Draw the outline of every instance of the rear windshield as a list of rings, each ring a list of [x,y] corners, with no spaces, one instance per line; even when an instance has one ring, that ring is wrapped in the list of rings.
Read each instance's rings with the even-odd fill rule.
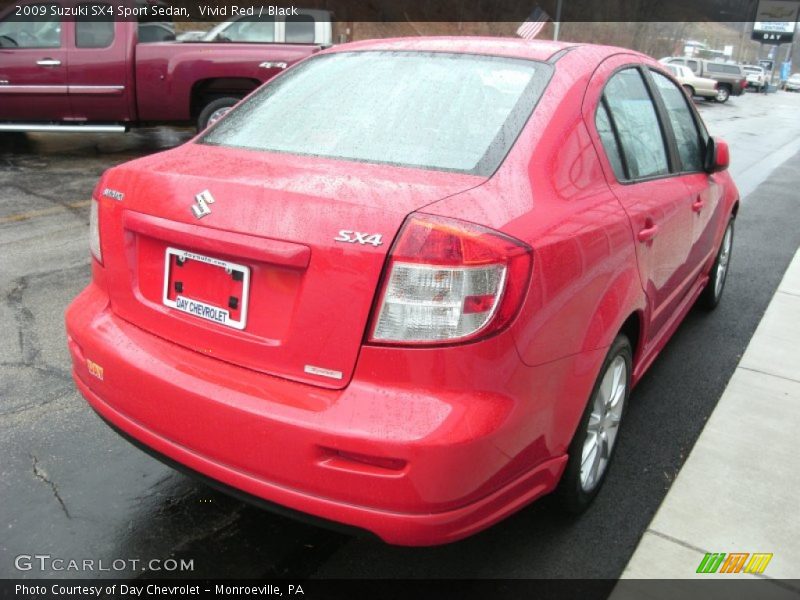
[[[553,70],[550,65],[533,61],[463,54],[367,51],[329,54],[315,57],[288,71],[245,101],[201,138],[200,143],[260,150],[489,175],[494,172],[510,149],[542,93]]]

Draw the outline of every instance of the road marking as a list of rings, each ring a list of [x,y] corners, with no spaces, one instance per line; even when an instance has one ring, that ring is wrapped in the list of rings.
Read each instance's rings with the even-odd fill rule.
[[[739,190],[742,201],[751,194],[756,188],[767,180],[776,169],[782,165],[800,151],[800,140],[794,139],[771,151],[756,162],[749,165],[740,171],[737,175],[734,180]]]
[[[13,223],[20,222],[32,219],[55,214],[62,212],[66,209],[77,209],[87,207],[91,202],[91,200],[82,200],[69,203],[62,206],[56,206],[14,214],[4,217],[0,217],[0,225],[8,223]]]

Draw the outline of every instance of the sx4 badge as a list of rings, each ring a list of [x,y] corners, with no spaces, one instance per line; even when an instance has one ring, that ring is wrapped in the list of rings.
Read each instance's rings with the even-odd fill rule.
[[[339,242],[354,243],[365,245],[369,244],[375,247],[382,245],[382,234],[372,234],[348,230],[340,230],[334,240]]]

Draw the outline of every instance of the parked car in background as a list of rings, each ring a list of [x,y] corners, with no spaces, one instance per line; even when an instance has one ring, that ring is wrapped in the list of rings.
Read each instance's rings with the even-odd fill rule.
[[[727,276],[739,195],[729,173],[727,144],[709,135],[694,105],[662,65],[647,56],[620,48],[510,39],[421,37],[344,44],[312,56],[256,91],[196,139],[173,149],[113,167],[98,182],[89,211],[92,281],[66,310],[67,338],[75,382],[94,410],[124,435],[163,459],[262,505],[287,509],[373,532],[391,544],[437,545],[472,535],[554,490],[565,510],[577,514],[591,505],[609,471],[629,395],[696,301],[709,310],[719,303]]]
[[[203,35],[200,39],[207,42],[269,43],[274,42],[304,44],[330,45],[332,41],[332,16],[329,11],[314,9],[298,9],[298,15],[285,17],[265,16],[259,19],[245,16],[229,20],[219,24]],[[190,38],[182,41],[195,41]]]
[[[731,63],[718,62],[695,58],[679,57],[667,57],[659,61],[665,64],[673,64],[687,66],[696,76],[717,80],[717,94],[714,99],[718,102],[723,103],[727,101],[730,96],[740,96],[744,91],[747,83],[745,73],[739,65]]]
[[[800,73],[795,73],[790,76],[787,80],[784,85],[784,89],[787,91],[791,91],[795,92],[800,91]]]
[[[754,65],[743,65],[742,68],[746,76],[747,87],[752,88],[760,92],[763,90],[767,83],[767,75],[765,71],[762,67]]]
[[[209,32],[206,30],[191,30],[178,33],[176,37],[177,41],[202,41],[203,37]]]
[[[675,64],[667,64],[666,67],[680,83],[690,97],[700,97],[712,99],[716,98],[718,81],[712,79],[697,77],[688,67]]]
[[[63,18],[49,10],[34,22],[22,21],[12,6],[0,13],[0,131],[120,131],[144,123],[195,124],[201,129],[260,85],[296,62],[319,51],[322,45],[310,43],[181,43],[174,41],[174,27],[169,23],[99,20],[95,17]],[[86,6],[112,6],[104,0],[88,1]],[[36,5],[59,6],[59,0]]]

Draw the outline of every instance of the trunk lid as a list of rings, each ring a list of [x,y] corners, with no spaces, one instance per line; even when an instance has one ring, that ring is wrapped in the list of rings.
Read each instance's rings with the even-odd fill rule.
[[[198,352],[258,371],[331,388],[346,387],[353,372],[384,263],[396,233],[409,213],[433,202],[481,184],[483,177],[190,144],[123,165],[108,172],[97,189],[101,206],[101,233],[112,311],[137,326]]]

